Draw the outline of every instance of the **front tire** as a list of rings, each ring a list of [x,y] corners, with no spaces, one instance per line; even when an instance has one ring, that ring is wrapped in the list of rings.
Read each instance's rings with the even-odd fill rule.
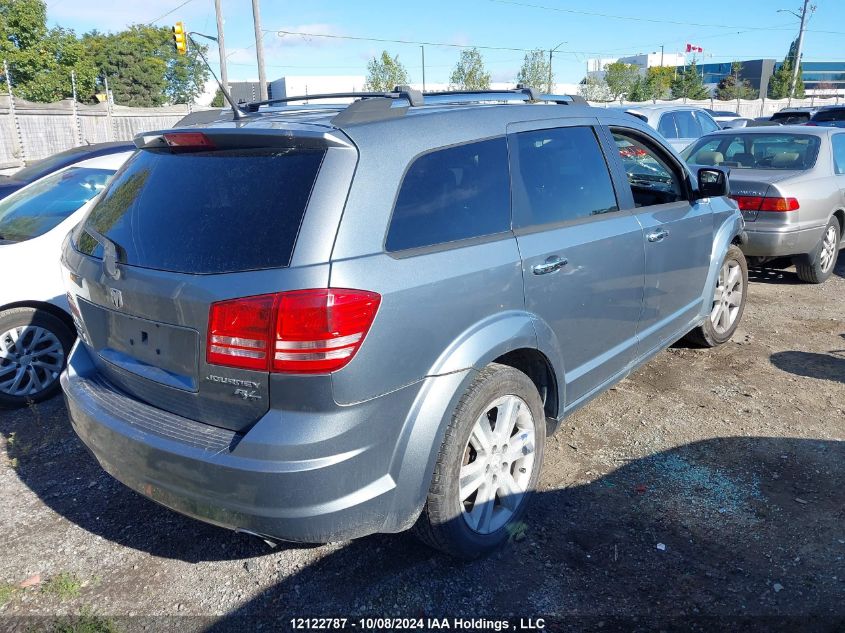
[[[688,334],[686,338],[695,344],[705,347],[715,347],[729,341],[737,328],[743,314],[747,296],[748,282],[748,270],[745,257],[738,246],[731,244],[722,263],[714,292],[710,313],[703,324]]]
[[[803,257],[798,258],[794,261],[798,278],[807,283],[819,284],[827,280],[831,275],[835,266],[839,250],[840,232],[840,227],[838,219],[833,216],[826,226],[819,244],[813,252]]]
[[[546,428],[543,405],[536,387],[525,374],[513,368],[495,363],[481,371],[460,400],[447,430],[435,467],[432,482],[425,506],[414,528],[416,535],[429,546],[461,559],[473,559],[489,553],[502,545],[518,528],[538,479],[543,458]]]
[[[64,368],[69,353],[75,339],[74,333],[61,319],[48,312],[31,308],[14,308],[0,312],[0,407],[11,408],[20,407],[32,402],[39,402],[52,396],[59,391],[59,375]]]

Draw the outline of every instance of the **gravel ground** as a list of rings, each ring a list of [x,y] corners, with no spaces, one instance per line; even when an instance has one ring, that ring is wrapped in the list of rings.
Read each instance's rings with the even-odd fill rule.
[[[834,277],[822,287],[800,284],[792,270],[753,270],[748,307],[734,340],[716,351],[673,346],[566,421],[561,431],[549,440],[540,488],[521,532],[503,551],[486,560],[466,564],[450,561],[417,544],[411,535],[378,535],[352,542],[313,547],[283,545],[274,549],[256,539],[192,521],[148,501],[106,476],[72,433],[60,398],[20,411],[0,413],[0,531],[0,627],[24,630],[55,627],[65,616],[83,613],[86,630],[184,629],[243,630],[293,615],[452,616],[480,617],[557,615],[575,628],[651,628],[654,622],[685,623],[683,628],[729,622],[783,629],[845,630],[845,254],[841,254]]]

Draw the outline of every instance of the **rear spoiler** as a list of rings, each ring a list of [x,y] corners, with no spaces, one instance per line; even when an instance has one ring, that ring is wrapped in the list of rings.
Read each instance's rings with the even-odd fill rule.
[[[140,133],[133,138],[135,145],[138,149],[164,149],[173,148],[175,144],[167,141],[168,136],[175,137],[192,135],[208,139],[202,145],[207,149],[284,148],[323,149],[330,147],[355,147],[341,131],[321,126],[295,125],[280,127],[210,127],[206,128],[198,127],[180,128]]]

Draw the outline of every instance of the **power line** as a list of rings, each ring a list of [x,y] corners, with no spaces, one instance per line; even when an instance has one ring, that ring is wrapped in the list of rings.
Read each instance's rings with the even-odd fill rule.
[[[148,22],[147,25],[151,25],[159,21],[175,12],[181,8],[194,1],[195,0],[186,0],[169,11],[155,19]]]
[[[593,17],[598,17],[610,19],[624,20],[662,24],[668,24],[680,26],[691,26],[709,28],[743,28],[749,30],[761,31],[776,30],[785,30],[775,27],[749,27],[746,25],[732,25],[705,23],[688,22],[633,16],[625,16],[557,7],[553,7],[514,0],[488,0],[489,2],[558,12]]]
[[[321,34],[300,32],[281,30],[268,29],[267,32],[274,32],[281,35],[294,35],[308,37],[316,37],[332,39],[389,43],[399,44],[435,46],[458,48],[474,48],[482,50],[494,50],[524,52],[532,52],[535,50],[542,50],[541,47],[527,48],[475,45],[471,45],[426,41],[403,40],[393,39],[325,34]],[[560,53],[567,53],[572,51],[560,51]]]

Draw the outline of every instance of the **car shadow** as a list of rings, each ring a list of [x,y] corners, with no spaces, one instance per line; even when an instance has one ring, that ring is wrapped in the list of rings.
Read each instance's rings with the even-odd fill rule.
[[[798,351],[786,351],[773,353],[770,358],[771,363],[781,370],[797,375],[837,382],[845,383],[845,349],[832,350],[827,354]],[[840,337],[845,338],[843,333]]]
[[[0,431],[6,438],[8,456],[21,480],[52,510],[80,527],[107,540],[161,557],[193,562],[248,558],[265,554],[271,549],[259,539],[202,523],[180,515],[141,496],[108,476],[72,430],[63,399],[59,396],[25,408],[0,412]]]
[[[840,630],[845,624],[843,557],[845,546],[845,442],[785,438],[727,437],[695,442],[639,458],[617,458],[616,467],[600,475],[567,466],[570,446],[556,436],[549,440],[546,482],[505,547],[484,560],[458,562],[420,544],[411,534],[377,535],[315,551],[314,562],[269,586],[221,618],[206,623],[208,631],[288,630],[293,616],[514,617],[546,616],[568,630],[652,630],[654,622],[669,622],[668,630],[705,630],[749,618],[753,628],[763,622],[765,630],[806,630],[809,616],[824,625],[816,630]],[[0,416],[0,431],[15,439],[7,444],[21,480],[49,507],[74,524],[115,543],[163,557],[195,562],[245,558],[269,554],[269,548],[257,539],[200,523],[154,504],[108,477],[71,432],[60,398],[22,413]],[[625,447],[615,447],[615,454],[626,455]],[[182,626],[176,615],[169,624]]]
[[[514,530],[509,544],[487,559],[460,563],[425,547],[408,534],[378,535],[350,542],[269,588],[208,627],[212,633],[257,629],[288,630],[291,617],[317,616],[380,617],[546,617],[547,630],[655,630],[655,622],[671,624],[666,630],[710,630],[751,623],[731,630],[810,630],[810,616],[826,631],[845,626],[842,561],[845,550],[845,442],[759,437],[731,437],[700,441],[638,459],[620,460],[618,468],[599,476],[537,492],[523,522]]]
[[[755,282],[772,284],[795,285],[803,285],[806,283],[799,279],[796,272],[790,261],[786,259],[778,259],[770,262],[762,266],[749,267],[749,280]],[[832,273],[841,277],[845,277],[845,250],[841,250]]]

